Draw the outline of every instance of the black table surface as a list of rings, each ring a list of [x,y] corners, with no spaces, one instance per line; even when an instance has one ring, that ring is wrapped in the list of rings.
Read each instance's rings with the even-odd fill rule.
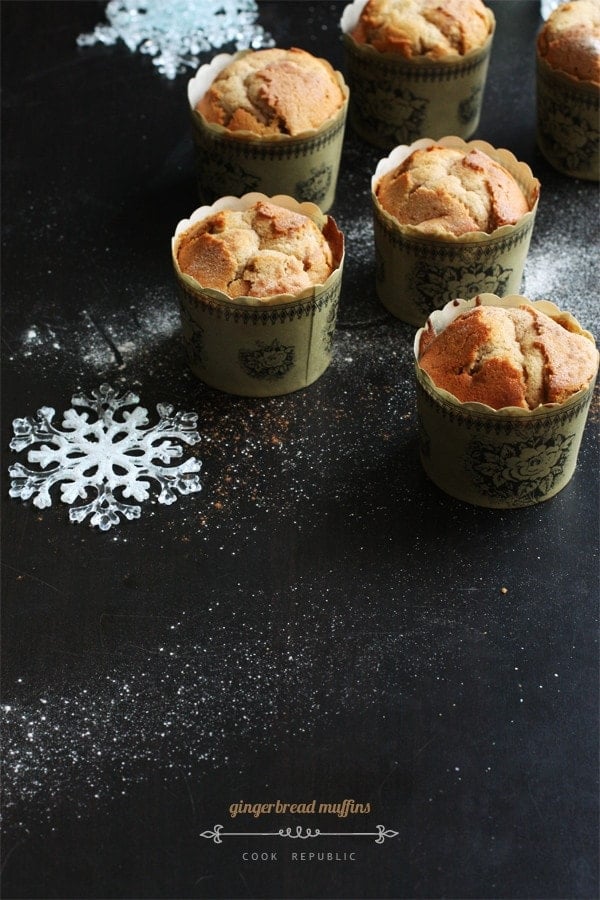
[[[198,206],[184,74],[170,81],[122,44],[79,49],[75,39],[104,19],[104,3],[3,1],[1,5],[3,50],[3,576],[3,897],[575,898],[598,896],[598,513],[597,400],[592,406],[575,478],[546,504],[515,511],[485,510],[453,501],[426,480],[418,460],[411,353],[414,329],[388,316],[375,297],[369,178],[381,154],[347,131],[334,216],[347,237],[347,256],[332,366],[307,390],[272,400],[239,399],[207,388],[187,370],[181,341],[169,246],[174,225]],[[49,405],[62,414],[78,391],[89,393],[103,383],[135,391],[152,419],[161,401],[198,414],[200,443],[188,452],[202,460],[202,490],[170,505],[143,502],[141,518],[103,532],[71,521],[57,494],[46,510],[9,497],[8,466],[24,456],[8,449],[14,420]],[[510,149],[540,177],[542,193],[522,290],[528,297],[552,299],[597,331],[597,186],[563,177],[546,164],[535,147],[534,39],[540,22],[537,2],[491,2],[498,21],[481,124],[475,136]],[[299,45],[343,68],[338,2],[267,2],[260,3],[260,21],[280,45]],[[294,813],[230,816],[234,803],[338,803],[348,799],[371,807],[348,815]],[[220,842],[201,835],[219,824],[227,834]],[[396,834],[376,843],[379,825]]]

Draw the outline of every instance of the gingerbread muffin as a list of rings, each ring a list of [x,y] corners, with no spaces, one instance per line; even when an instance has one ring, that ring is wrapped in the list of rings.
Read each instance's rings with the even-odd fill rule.
[[[413,226],[425,234],[449,233],[458,236],[475,231],[490,233],[501,226],[514,224],[531,209],[521,188],[515,179],[504,167],[476,147],[467,152],[454,148],[434,145],[415,151],[394,170],[383,176],[376,187],[376,195],[382,207],[397,219],[400,224]]]
[[[473,50],[483,47],[493,30],[494,20],[490,10],[479,0],[448,0],[443,4],[436,0],[369,0],[361,13],[358,23],[351,33],[357,43],[368,44],[380,52],[397,53],[406,58],[423,57],[436,60],[444,58],[461,57]]]
[[[276,396],[307,387],[324,373],[331,360],[343,270],[344,238],[333,219],[311,202],[299,202],[288,194],[271,196],[253,192],[240,197],[224,196],[209,206],[202,206],[177,224],[171,243],[172,260],[180,294],[182,337],[192,371],[207,385],[232,394],[257,397]]]
[[[426,324],[415,336],[414,348],[421,463],[426,473],[436,485],[453,497],[482,507],[516,508],[544,502],[566,487],[574,473],[598,370],[598,355],[593,337],[569,314],[548,301],[531,301],[520,295],[500,296],[484,293],[467,300],[457,298],[431,314]]]
[[[196,152],[196,166],[199,195],[203,203],[211,203],[223,196],[239,197],[257,191],[268,196],[284,195],[316,204],[325,213],[334,203],[343,145],[349,92],[341,73],[333,69],[329,62],[300,49],[271,48],[267,50],[243,51],[233,54],[219,54],[200,68],[188,83],[187,94]]]
[[[568,176],[590,180],[598,180],[600,176],[600,131],[599,127],[600,107],[600,0],[576,0],[556,7],[542,27],[538,35],[536,53],[536,97],[537,143],[543,155],[554,168]]]
[[[506,149],[496,148],[484,141],[466,142],[455,136],[447,136],[438,140],[422,139],[407,145],[400,145],[378,162],[371,184],[376,259],[375,276],[377,294],[385,307],[398,318],[418,326],[423,325],[429,314],[457,297],[488,293],[502,295],[519,291],[537,208],[540,184],[529,167]]]
[[[600,86],[600,0],[576,0],[559,6],[554,10],[539,32],[537,42],[538,55],[553,69],[566,74],[576,80]]]
[[[197,224],[181,236],[177,252],[177,260],[180,270],[196,280],[202,287],[218,290],[230,297],[266,297],[282,294],[296,294],[316,284],[323,284],[331,273],[333,266],[333,252],[325,237],[311,218],[265,201],[259,201],[245,210],[225,209],[215,213]]]
[[[274,48],[247,53],[234,60],[219,73],[206,93],[195,106],[207,122],[221,125],[233,132],[245,131],[260,135],[277,134],[294,136],[317,129],[339,112],[345,102],[345,97],[335,72],[328,62],[300,49]]]
[[[476,131],[480,119],[495,24],[494,14],[479,0],[386,0],[354,0],[344,9],[340,23],[345,53],[346,75],[350,89],[350,122],[364,140],[387,151],[396,146],[427,137],[435,139],[451,134],[467,139]]]
[[[431,327],[423,329],[420,344],[419,366],[429,375],[436,386],[447,391],[462,402],[479,402],[496,409],[515,407],[531,410],[548,403],[562,403],[577,392],[588,387],[595,376],[598,365],[598,353],[592,341],[580,331],[576,331],[572,317],[553,318],[531,306],[518,307],[476,306],[462,314],[436,335]]]

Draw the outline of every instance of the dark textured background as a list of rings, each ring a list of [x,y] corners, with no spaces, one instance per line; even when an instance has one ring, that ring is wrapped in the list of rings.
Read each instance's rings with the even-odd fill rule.
[[[598,685],[597,616],[598,564],[597,402],[593,405],[576,476],[560,496],[538,507],[508,513],[467,507],[443,495],[423,477],[417,455],[410,327],[389,318],[374,296],[368,178],[381,154],[347,133],[335,217],[347,236],[347,258],[333,364],[322,379],[303,393],[268,401],[231,398],[204,387],[187,372],[179,339],[168,244],[175,224],[197,205],[184,76],[170,83],[125,47],[77,49],[75,39],[103,19],[104,3],[5,2],[1,3],[3,54],[3,535],[4,897],[576,898],[598,896]],[[90,391],[104,381],[136,389],[153,422],[161,400],[198,413],[204,490],[169,507],[143,503],[141,519],[105,533],[68,523],[68,508],[57,499],[45,512],[8,497],[11,421],[49,404],[62,413],[77,390]],[[597,188],[553,173],[535,150],[533,45],[540,21],[536,2],[492,2],[498,23],[479,136],[530,163],[544,185],[523,290],[572,309],[586,326],[597,331]],[[260,20],[280,45],[297,44],[343,65],[338,27],[341,3],[262,2]],[[306,801],[370,801],[368,817],[228,819],[231,802]],[[400,834],[379,846],[367,837],[226,839],[218,846],[199,835],[219,822],[232,831],[271,831],[291,824],[345,832],[372,831],[381,823]],[[356,852],[355,862],[291,863],[290,853],[314,851]],[[279,851],[278,863],[244,863],[245,849]]]

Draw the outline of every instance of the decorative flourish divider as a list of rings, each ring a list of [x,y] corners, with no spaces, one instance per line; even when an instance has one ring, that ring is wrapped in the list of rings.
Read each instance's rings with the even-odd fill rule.
[[[224,837],[277,837],[303,840],[321,837],[374,837],[377,844],[382,844],[386,838],[392,838],[397,836],[399,832],[389,829],[382,825],[377,825],[375,831],[363,832],[324,832],[317,828],[304,828],[300,826],[283,828],[272,832],[227,832],[223,831],[224,826],[217,824],[210,830],[202,832],[200,836],[212,840],[216,844],[221,844]]]

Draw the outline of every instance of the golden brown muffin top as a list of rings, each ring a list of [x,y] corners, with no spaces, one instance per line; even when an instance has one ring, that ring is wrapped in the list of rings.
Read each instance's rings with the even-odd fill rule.
[[[226,209],[211,215],[189,228],[180,238],[177,250],[177,263],[180,270],[196,280],[202,287],[219,290],[233,298],[242,296],[267,297],[279,294],[296,294],[314,285],[325,282],[335,267],[332,250],[326,238],[311,218],[266,201],[259,201],[244,211]]]
[[[249,131],[259,135],[280,134],[293,136],[316,129],[335,115],[345,102],[344,94],[332,66],[325,60],[318,58],[303,50],[295,48],[288,49],[274,48],[247,53],[233,61],[219,73],[206,93],[195,107],[208,122],[222,125],[231,131]]]
[[[480,402],[496,409],[511,406],[534,410],[539,404],[563,402],[578,391],[588,386],[595,376],[598,365],[598,353],[593,342],[582,334],[568,330],[572,321],[555,319],[531,306],[513,307],[477,306],[460,315],[436,336],[430,328],[424,329],[420,344],[419,365],[431,378],[436,386],[447,391],[463,402]]]
[[[600,0],[575,0],[558,7],[554,10],[540,31],[537,43],[538,53],[554,69],[564,72],[578,80],[592,83],[600,86]]]
[[[490,233],[500,226],[515,223],[529,211],[529,205],[518,183],[505,168],[477,148],[466,152],[455,148],[433,145],[413,152],[396,168],[382,176],[376,187],[376,195],[382,207],[402,224],[414,226],[426,234],[452,234],[456,236],[475,231]]]
[[[481,47],[486,43],[494,25],[493,13],[479,0],[446,0],[442,3],[437,0],[368,0],[351,35],[356,42],[369,44],[381,52],[395,52],[407,58],[422,57],[441,59],[463,56],[470,51]]]

